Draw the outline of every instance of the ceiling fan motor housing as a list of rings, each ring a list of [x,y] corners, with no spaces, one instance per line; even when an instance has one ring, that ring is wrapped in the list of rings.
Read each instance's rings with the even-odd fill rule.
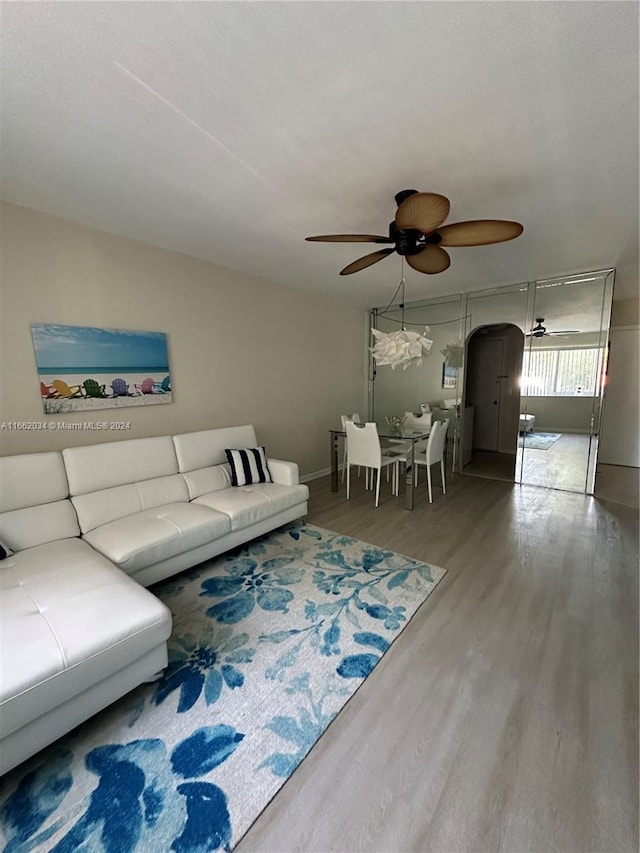
[[[545,318],[536,318],[537,325],[531,329],[531,336],[538,338],[543,337],[546,332],[546,328],[543,324]]]

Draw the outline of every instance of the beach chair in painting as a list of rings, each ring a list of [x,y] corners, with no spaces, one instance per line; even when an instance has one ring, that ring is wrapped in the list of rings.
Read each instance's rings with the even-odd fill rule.
[[[58,393],[53,386],[47,385],[41,381],[40,383],[41,395],[44,398],[49,399],[57,397]]]
[[[155,384],[153,378],[149,377],[139,384],[135,384],[136,391],[140,394],[152,394],[154,391],[154,386]]]
[[[170,376],[165,376],[161,383],[154,383],[154,390],[159,393],[167,393],[171,391]]]
[[[129,384],[122,378],[115,378],[111,384],[112,392],[112,397],[126,396],[130,396],[129,388]]]
[[[52,381],[52,384],[60,397],[79,397],[83,396],[82,387],[79,385],[74,385],[70,386],[63,380],[57,379]]]
[[[105,389],[105,385],[100,385],[95,379],[88,379],[83,382],[83,387],[87,398],[102,398],[106,397]]]

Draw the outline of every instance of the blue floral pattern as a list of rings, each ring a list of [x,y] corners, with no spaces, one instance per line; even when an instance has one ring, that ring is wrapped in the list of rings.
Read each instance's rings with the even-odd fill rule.
[[[3,779],[0,785],[0,819],[7,853],[34,851],[130,853],[157,850],[190,853],[231,849],[374,667],[445,572],[440,569],[320,528],[297,524],[284,528],[153,588],[172,610],[174,625],[169,645],[169,665],[158,683],[142,686]]]
[[[180,695],[177,710],[180,714],[190,710],[199,698],[204,687],[204,695],[207,706],[213,704],[219,700],[224,685],[231,690],[242,687],[244,683],[244,676],[239,666],[251,663],[256,650],[246,647],[250,636],[245,633],[233,633],[232,629],[222,628],[216,631],[210,623],[205,623],[198,638],[191,633],[172,636],[169,651],[169,665],[158,686],[154,699],[156,705],[160,704],[173,692],[179,689]]]

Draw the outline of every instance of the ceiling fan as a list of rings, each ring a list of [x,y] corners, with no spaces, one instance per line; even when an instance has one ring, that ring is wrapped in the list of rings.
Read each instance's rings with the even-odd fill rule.
[[[331,242],[367,242],[394,245],[361,257],[341,270],[340,275],[349,275],[371,266],[394,252],[406,258],[409,265],[419,273],[436,274],[444,271],[450,266],[450,257],[443,247],[458,247],[484,245],[511,240],[519,236],[525,230],[520,223],[503,220],[472,220],[442,226],[450,211],[450,202],[446,197],[435,193],[423,193],[416,190],[403,190],[395,195],[397,209],[394,221],[390,223],[388,236],[361,234],[338,234],[307,237],[306,241]]]
[[[545,336],[562,336],[574,334],[578,334],[581,330],[566,330],[548,331],[544,325],[544,318],[535,318],[537,323],[526,336],[528,337],[541,338]]]

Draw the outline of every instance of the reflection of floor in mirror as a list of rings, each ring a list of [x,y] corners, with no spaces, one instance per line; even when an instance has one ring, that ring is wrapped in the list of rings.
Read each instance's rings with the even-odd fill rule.
[[[522,471],[522,483],[566,490],[584,491],[589,450],[589,435],[563,434],[548,450],[525,448],[524,465]],[[522,463],[522,448],[518,448],[514,466],[514,455],[508,454],[474,450],[472,460],[464,469],[465,474],[504,480],[519,480],[520,467]]]
[[[541,450],[526,448],[524,454],[524,464],[522,474],[522,483],[546,486],[559,489],[583,491],[585,487],[589,454],[589,436],[580,434],[563,434],[560,439],[547,450]],[[519,447],[517,457],[517,470],[521,463],[523,449]]]
[[[474,450],[472,456],[471,462],[464,467],[463,473],[469,475],[509,481],[513,482],[515,474],[515,455],[511,453],[500,453],[488,451]]]

